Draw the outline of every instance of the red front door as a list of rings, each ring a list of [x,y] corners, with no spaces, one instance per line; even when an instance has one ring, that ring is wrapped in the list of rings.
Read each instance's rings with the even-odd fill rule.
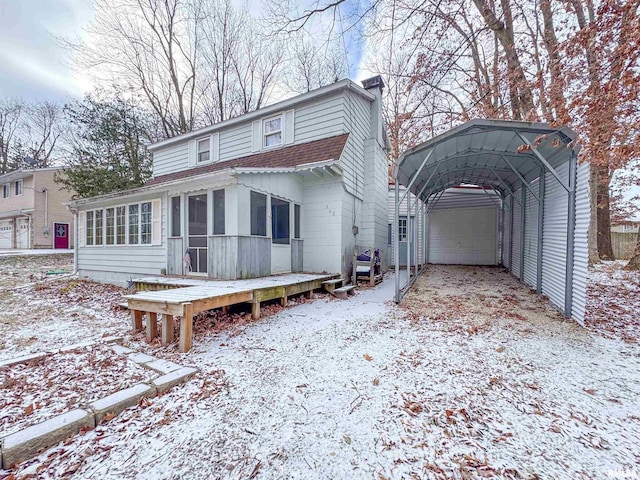
[[[69,249],[69,224],[65,223],[54,223],[54,233],[55,237],[54,242],[54,249]]]

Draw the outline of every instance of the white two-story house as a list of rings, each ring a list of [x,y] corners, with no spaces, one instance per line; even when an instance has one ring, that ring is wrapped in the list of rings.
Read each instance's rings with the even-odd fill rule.
[[[71,202],[69,207],[77,213],[78,235],[76,262],[79,274],[101,281],[122,284],[132,277],[147,275],[194,275],[222,279],[251,278],[286,272],[323,272],[349,275],[355,245],[380,248],[383,267],[387,265],[387,156],[388,144],[381,112],[382,80],[379,76],[363,82],[364,88],[347,79],[223,122],[148,146],[153,155],[153,176],[142,188]]]

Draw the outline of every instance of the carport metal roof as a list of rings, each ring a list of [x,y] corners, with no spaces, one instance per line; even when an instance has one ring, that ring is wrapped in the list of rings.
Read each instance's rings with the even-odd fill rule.
[[[547,123],[541,123],[499,120],[476,119],[465,123],[411,149],[401,155],[394,170],[394,177],[398,183],[405,186],[423,202],[431,196],[452,186],[464,183],[493,187],[504,196],[519,189],[525,183],[529,183],[540,176],[542,170],[549,171],[568,192],[571,188],[560,180],[555,168],[572,158],[576,151],[572,146],[576,136],[568,127],[556,128]]]
[[[565,305],[564,314],[571,316],[571,289],[574,226],[575,218],[575,181],[576,161],[578,148],[574,142],[576,135],[569,127],[557,128],[547,123],[484,119],[475,119],[467,122],[408,150],[401,155],[394,169],[393,175],[396,186],[396,229],[398,224],[399,206],[411,191],[416,200],[409,199],[407,205],[410,213],[412,200],[416,215],[426,213],[437,202],[438,194],[455,185],[468,184],[491,187],[503,198],[509,195],[524,209],[524,205],[513,193],[524,187],[541,205],[545,196],[544,182],[538,182],[538,188],[534,189],[530,183],[549,172],[567,193],[569,209],[567,220],[567,251]],[[417,264],[415,274],[412,279],[409,253],[407,259],[409,278],[402,293],[399,284],[399,251],[396,232],[395,252],[396,276],[396,298],[398,302],[419,274]],[[538,237],[537,272],[537,291],[541,292],[542,278],[542,235]],[[569,161],[570,169],[568,180],[560,176],[556,168]],[[542,232],[543,214],[538,214],[538,225]],[[404,185],[407,189],[400,198],[398,185]]]

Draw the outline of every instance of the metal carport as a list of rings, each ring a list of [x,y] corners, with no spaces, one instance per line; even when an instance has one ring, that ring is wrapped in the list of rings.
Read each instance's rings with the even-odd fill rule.
[[[588,182],[589,168],[586,162],[578,166],[574,132],[567,127],[557,128],[547,123],[479,119],[469,121],[403,153],[394,169],[395,189],[395,215],[394,240],[396,303],[400,301],[427,264],[427,258],[420,271],[417,265],[412,265],[407,254],[407,283],[400,286],[398,235],[399,206],[409,191],[415,195],[415,199],[408,207],[410,212],[422,217],[427,225],[430,211],[447,188],[465,183],[492,188],[502,198],[499,221],[500,263],[521,281],[547,297],[565,315],[582,323],[584,318],[587,272],[587,237],[590,213]],[[406,249],[426,252],[425,245],[416,243]],[[407,188],[400,197],[400,184]]]

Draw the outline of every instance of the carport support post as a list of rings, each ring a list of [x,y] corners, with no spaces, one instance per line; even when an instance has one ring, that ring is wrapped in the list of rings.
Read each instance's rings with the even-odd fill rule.
[[[400,281],[399,270],[400,253],[399,252],[399,188],[398,179],[395,179],[394,189],[395,193],[394,226],[392,230],[394,234],[393,242],[394,242],[395,282],[395,300],[397,304],[400,301],[399,294],[400,289],[399,284]]]
[[[566,317],[571,317],[572,313],[573,283],[574,249],[575,219],[575,190],[577,178],[577,157],[574,151],[572,151],[569,166],[569,179],[568,202],[567,237],[567,248],[565,278],[565,304],[564,313]]]
[[[509,270],[513,275],[513,242],[514,244],[513,237],[513,231],[514,209],[514,195],[515,194],[511,193],[510,198],[510,220],[509,224],[510,228],[509,245]]]
[[[542,264],[543,245],[544,209],[544,205],[546,173],[542,167],[539,182],[539,196],[538,221],[537,256],[536,292],[539,296],[542,292]]]
[[[419,240],[418,242],[419,236],[419,225],[421,225],[420,218],[421,212],[418,208],[418,199],[416,196],[416,200],[414,204],[415,211],[414,215],[415,219],[414,221],[415,225],[415,233],[416,237],[414,243],[414,250],[415,268],[415,272],[414,276],[417,277],[418,275],[418,267],[419,259],[418,254]]]
[[[504,206],[504,198],[500,194],[500,207],[499,214],[498,227],[500,247],[500,265],[504,265]]]
[[[409,285],[411,278],[411,266],[410,262],[412,229],[411,214],[411,194],[409,193],[407,197],[407,213],[406,236],[407,245],[406,254],[406,259],[407,281],[407,285]]]
[[[525,235],[525,226],[526,204],[526,193],[524,185],[521,189],[521,226],[520,233],[521,231],[520,240],[520,266],[519,277],[520,281],[524,281],[524,265]]]

